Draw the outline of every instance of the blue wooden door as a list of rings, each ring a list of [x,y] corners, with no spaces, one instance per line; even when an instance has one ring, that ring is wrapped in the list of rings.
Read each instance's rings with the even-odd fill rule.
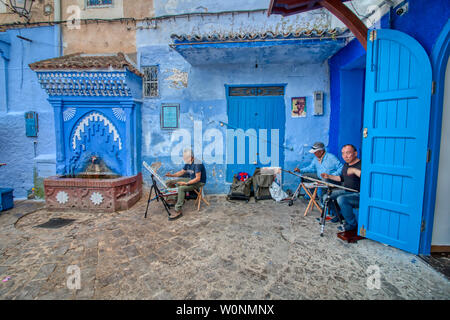
[[[239,172],[246,172],[252,175],[257,167],[268,166],[281,166],[284,161],[284,132],[285,120],[284,87],[274,87],[280,90],[273,90],[273,87],[253,88],[246,87],[247,90],[237,87],[233,87],[233,92],[237,92],[240,95],[232,95],[228,97],[228,128],[233,130],[242,129],[247,135],[245,138],[245,146],[238,143],[238,138],[234,139],[234,157],[233,161],[228,160],[226,177],[228,182],[232,181],[234,175]],[[271,156],[274,152],[274,148],[278,148],[278,163],[261,163],[263,155]],[[271,129],[278,129],[278,137],[277,141],[272,141]],[[244,163],[238,163],[238,157],[245,154]],[[266,129],[266,137],[260,135],[260,129]],[[263,144],[268,150],[260,150],[261,144]]]
[[[429,126],[432,77],[430,62],[425,51],[416,40],[401,32],[393,30],[377,30],[369,32],[366,69],[366,88],[363,132],[361,192],[358,224],[359,234],[371,239],[414,253],[418,254],[421,232],[422,213]]]

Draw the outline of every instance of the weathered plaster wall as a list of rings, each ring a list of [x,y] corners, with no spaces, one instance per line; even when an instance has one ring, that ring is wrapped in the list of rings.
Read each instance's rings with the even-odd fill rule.
[[[281,164],[284,168],[293,169],[298,165],[303,166],[311,161],[312,155],[307,152],[312,144],[318,140],[328,144],[329,113],[329,73],[327,63],[314,58],[314,49],[304,54],[311,57],[309,64],[286,63],[282,64],[272,62],[280,60],[280,56],[266,57],[265,61],[258,61],[258,68],[251,58],[246,62],[233,56],[237,53],[230,50],[222,63],[211,63],[191,65],[177,52],[168,46],[172,41],[169,36],[173,33],[194,33],[203,34],[218,30],[222,32],[244,32],[248,30],[261,31],[277,28],[278,19],[268,23],[264,15],[258,13],[249,15],[209,18],[203,17],[179,18],[158,24],[158,29],[145,29],[137,33],[138,59],[140,66],[159,65],[159,72],[160,97],[153,99],[144,99],[142,129],[143,135],[142,158],[149,163],[160,161],[163,165],[161,173],[180,169],[180,165],[171,163],[170,154],[172,149],[178,141],[171,141],[171,131],[160,130],[160,109],[162,103],[180,103],[180,127],[191,132],[193,142],[194,121],[202,121],[202,130],[217,129],[225,136],[226,126],[220,126],[220,122],[228,122],[225,85],[280,84],[286,84],[285,101],[286,122],[285,135],[285,163]],[[206,164],[208,177],[207,186],[207,193],[227,193],[230,185],[225,182],[225,164]],[[290,113],[291,97],[307,96],[307,118],[292,118]],[[313,116],[313,91],[324,91],[324,116]],[[293,189],[298,183],[291,175],[284,175],[284,186]],[[298,25],[290,25],[285,28],[294,28],[307,25],[308,21],[298,20]],[[283,49],[273,54],[283,55]],[[149,177],[144,171],[144,178],[148,182]],[[204,148],[211,143],[203,141]],[[283,25],[279,24],[278,31],[282,31]],[[204,58],[209,54],[206,50]]]
[[[96,54],[97,53],[101,54],[122,52],[128,54],[136,53],[136,43],[134,26],[127,26],[127,24],[116,21],[117,22],[81,24],[79,29],[70,29],[65,26],[63,28],[64,50],[64,55],[80,52]]]
[[[154,0],[154,4],[155,16],[175,15],[189,13],[197,13],[201,12],[205,13],[230,11],[268,9],[271,0],[255,0],[243,1],[235,0],[223,1],[201,0]],[[385,0],[358,0],[344,3],[349,9],[359,16],[368,27],[374,24],[388,10],[389,6]],[[291,25],[293,20],[310,20],[310,17],[317,19],[317,24],[325,24],[331,28],[339,27],[346,28],[344,24],[336,17],[330,14],[324,9],[313,10],[315,11],[293,15],[288,17],[283,17],[280,15],[272,15],[264,20],[273,21],[278,20],[288,27]],[[389,3],[396,5],[404,0],[390,0]],[[382,10],[375,10],[379,7]]]
[[[332,22],[331,15],[323,10],[317,10],[319,11],[309,12],[287,17],[282,17],[278,15],[267,16],[265,12],[260,11],[252,13],[219,14],[219,15],[214,14],[199,16],[197,15],[189,17],[175,17],[159,21],[156,29],[147,36],[141,36],[138,40],[138,46],[143,46],[147,44],[164,44],[171,43],[170,34],[203,34],[207,35],[217,33],[221,34],[238,33],[262,33],[270,31],[274,33],[286,33],[304,30],[331,28],[345,28],[344,24]],[[237,4],[234,9],[241,8]],[[147,27],[143,23],[142,27]]]
[[[57,57],[57,45],[55,39],[55,27],[41,27],[35,28],[7,30],[11,45],[10,59],[8,67],[8,112],[0,109],[0,161],[8,164],[0,168],[0,186],[14,188],[14,198],[24,198],[34,185],[35,174],[45,177],[55,173],[55,134],[53,120],[53,111],[47,100],[47,96],[38,83],[35,72],[29,68],[28,64],[39,60]],[[37,111],[39,118],[39,130],[37,138],[26,137],[24,113],[28,111]],[[18,34],[33,41],[29,42],[19,39]],[[0,87],[5,84],[0,81]]]
[[[238,1],[233,0],[229,1],[194,0],[155,0],[155,12],[157,16],[185,13],[196,12],[213,12],[233,10],[243,10],[266,9],[269,7],[270,0],[260,0]]]
[[[155,15],[154,9],[153,0],[124,0],[123,3],[123,9],[124,17],[132,17],[138,19],[149,17],[154,17]]]
[[[112,6],[98,7],[97,8],[93,7],[87,7],[85,0],[62,0],[61,2],[63,10],[63,16],[67,14],[67,10],[69,6],[74,6],[72,5],[78,6],[81,10],[81,19],[89,19],[98,18],[109,19],[120,18],[124,16],[124,0],[114,0]]]
[[[109,19],[132,18],[139,19],[147,17],[153,17],[154,13],[153,5],[153,1],[143,0],[134,1],[128,0],[124,0],[114,1],[114,7],[98,8],[86,8],[84,0],[64,0],[63,5],[62,20],[66,22],[75,12],[66,10],[73,5],[79,6],[80,10],[80,17],[82,20],[78,29],[63,23],[64,54],[69,54],[77,52],[94,53],[113,53],[122,52],[130,55],[136,53],[136,25],[132,22],[120,21],[85,23],[83,19]]]
[[[35,1],[32,7],[30,23],[31,22],[54,21],[54,13],[47,15],[44,14],[44,6],[47,4],[54,5],[54,0],[39,0]],[[27,20],[21,17],[13,12],[2,3],[0,1],[0,24],[6,24],[18,22],[24,22]]]

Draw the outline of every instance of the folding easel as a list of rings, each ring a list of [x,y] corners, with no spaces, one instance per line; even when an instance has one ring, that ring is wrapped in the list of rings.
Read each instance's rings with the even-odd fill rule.
[[[150,172],[152,181],[152,185],[150,190],[146,209],[144,217],[146,218],[150,202],[155,200],[159,202],[160,199],[170,219],[171,214],[169,209],[171,204],[167,203],[166,198],[170,196],[176,196],[178,193],[176,188],[168,188],[164,180],[157,174],[155,170],[144,161],[143,162],[143,166]],[[157,185],[157,181],[164,187],[162,192]],[[156,197],[152,198],[153,191],[155,191],[155,196]]]

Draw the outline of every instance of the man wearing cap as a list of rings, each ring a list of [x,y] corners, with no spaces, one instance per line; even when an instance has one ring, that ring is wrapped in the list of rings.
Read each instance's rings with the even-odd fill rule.
[[[304,168],[295,168],[294,171],[302,174],[313,173],[317,176],[314,178],[322,179],[321,175],[324,173],[337,176],[341,174],[343,166],[341,162],[332,154],[325,151],[325,145],[321,142],[316,142],[309,151],[309,153],[313,153],[315,156],[310,165]],[[313,177],[313,175],[307,175]]]
[[[330,180],[322,178],[322,174],[335,175],[339,176],[341,174],[343,166],[341,162],[332,154],[325,151],[325,145],[321,142],[316,142],[309,151],[309,153],[313,153],[315,156],[310,165],[306,167],[301,169],[297,168],[294,169],[295,172],[299,172],[303,175],[318,179],[321,179],[326,181],[336,183]],[[319,188],[317,194],[317,195],[321,201],[321,204],[323,204],[323,196],[324,192],[322,188]],[[331,222],[337,222],[339,221],[336,216]],[[302,182],[311,182],[309,181],[305,181],[302,178]],[[332,212],[333,216],[336,213]]]

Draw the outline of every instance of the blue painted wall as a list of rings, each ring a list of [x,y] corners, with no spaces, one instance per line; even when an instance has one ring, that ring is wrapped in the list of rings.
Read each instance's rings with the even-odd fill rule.
[[[431,55],[432,49],[442,29],[450,17],[450,1],[446,0],[409,0],[409,9],[407,13],[401,16],[397,16],[395,13],[391,13],[391,29],[399,30],[413,37],[422,45],[429,55]],[[388,19],[386,15],[383,19]]]
[[[382,17],[381,22],[381,28],[389,28],[401,31],[415,38],[423,47],[431,58],[431,54],[438,38],[446,24],[448,23],[450,15],[450,1],[446,0],[435,0],[431,1],[421,0],[409,0],[409,11],[401,16],[395,15],[395,8],[389,13]],[[344,129],[342,131],[340,118],[344,115],[341,95],[345,94],[346,90],[343,81],[351,82],[351,79],[344,79],[342,74],[360,63],[359,61],[364,55],[363,49],[356,40],[354,40],[330,59],[330,76],[332,101],[331,102],[330,141],[330,149],[337,152],[339,143],[346,134]],[[427,226],[426,231],[422,237],[420,250],[422,254],[429,254],[433,221],[433,215],[435,196],[436,175],[431,173],[428,167],[426,184],[428,187],[425,192],[424,209],[424,218]],[[438,164],[439,152],[435,151],[432,154],[431,162],[435,168]],[[432,119],[432,123],[440,123],[440,119],[433,118],[433,116],[440,113],[432,110]],[[432,136],[435,146],[440,144],[434,140],[440,141],[440,137],[436,138],[436,135],[432,131]],[[435,130],[435,126],[430,126],[431,131]],[[360,126],[355,119],[355,126]],[[441,71],[434,70],[434,74]]]
[[[286,34],[297,31],[326,28],[341,28],[345,26],[325,11],[315,11],[287,17],[276,15],[268,17],[264,12],[180,17],[159,21],[155,28],[143,23],[139,25],[137,33],[138,63],[140,67],[158,65],[160,93],[156,99],[145,98],[142,109],[143,159],[149,163],[159,161],[163,163],[160,174],[179,169],[181,165],[171,164],[170,153],[177,141],[171,141],[172,131],[160,130],[160,108],[163,103],[180,103],[180,127],[193,134],[195,121],[202,121],[202,131],[215,128],[225,136],[226,127],[219,126],[221,121],[227,123],[227,107],[224,85],[286,84],[285,103],[286,122],[285,127],[285,161],[280,165],[287,169],[308,165],[314,156],[307,151],[314,142],[321,141],[328,145],[330,113],[330,89],[328,58],[345,45],[339,41],[331,42],[317,36],[316,43],[299,45],[293,50],[288,46],[281,45],[267,48],[251,48],[254,44],[237,43],[232,45],[208,44],[201,46],[187,46],[177,51],[168,47],[175,42],[170,35],[199,35],[262,34],[268,31],[278,34]],[[171,0],[154,2],[156,16],[181,14],[191,12],[216,12],[232,10],[251,10],[269,7],[269,0],[254,0],[245,2],[234,0],[224,2],[212,1]],[[227,193],[230,185],[225,182],[225,164],[206,164],[208,174],[207,193]],[[291,97],[305,96],[307,101],[307,118],[291,118]],[[324,91],[324,115],[313,116],[313,91]],[[283,178],[284,187],[294,189],[298,184],[297,178],[286,173]],[[150,178],[144,171],[144,179],[148,183]],[[210,143],[203,141],[204,148]]]
[[[293,65],[259,65],[257,69],[253,64],[249,65],[191,66],[174,51],[168,51],[161,48],[146,47],[141,49],[141,66],[156,64],[160,65],[161,89],[160,97],[156,99],[144,99],[142,119],[143,141],[142,151],[143,159],[149,163],[157,161],[161,161],[164,165],[161,172],[165,173],[170,170],[176,170],[181,166],[173,164],[170,160],[170,153],[177,141],[171,141],[172,131],[160,130],[160,108],[162,103],[180,103],[180,128],[186,129],[191,133],[193,142],[194,121],[201,121],[203,134],[207,129],[216,129],[220,131],[225,139],[226,135],[226,126],[220,126],[220,122],[228,123],[225,84],[240,84],[287,83],[285,99],[286,126],[285,145],[294,150],[285,150],[285,167],[292,169],[297,165],[303,165],[311,160],[311,155],[307,153],[308,147],[318,139],[327,143],[329,115],[329,102],[325,102],[325,114],[321,116],[312,116],[312,95],[314,90],[323,90],[328,101],[328,69],[326,64],[297,66]],[[206,164],[208,178],[207,187],[209,193],[224,193],[228,191],[229,185],[225,183],[225,164]],[[307,96],[308,114],[306,118],[292,118],[290,114],[290,97]],[[188,78],[186,86],[172,80],[175,72],[186,72]],[[296,183],[291,177],[286,176],[286,186]],[[203,146],[207,147],[210,143],[204,141]],[[221,157],[225,161],[225,154]]]
[[[226,126],[220,126],[220,122],[228,123],[225,85],[286,84],[285,103],[285,161],[280,165],[287,169],[293,169],[297,166],[304,166],[312,160],[313,155],[308,153],[310,146],[318,140],[328,144],[329,119],[330,115],[329,70],[326,60],[343,45],[338,41],[331,45],[324,40],[320,46],[320,40],[304,52],[303,59],[307,62],[301,64],[287,54],[282,46],[256,62],[250,58],[246,59],[232,48],[223,48],[223,60],[211,54],[211,50],[193,50],[189,54],[198,54],[191,64],[175,50],[168,46],[173,43],[170,34],[209,34],[214,31],[221,33],[242,33],[252,31],[281,29],[278,16],[271,21],[263,14],[238,14],[226,16],[178,18],[174,20],[159,22],[157,29],[145,29],[137,31],[138,63],[140,67],[158,65],[160,93],[158,98],[144,98],[142,113],[142,126],[143,138],[142,151],[143,159],[149,163],[159,161],[163,163],[160,174],[180,169],[181,164],[172,164],[169,154],[179,141],[171,141],[172,131],[160,130],[160,110],[163,103],[180,103],[180,128],[189,130],[193,142],[194,121],[202,121],[202,132],[213,128],[222,133],[225,145]],[[206,164],[207,174],[207,190],[209,194],[229,192],[229,184],[225,182],[226,173],[224,164]],[[305,96],[307,101],[307,118],[291,118],[291,97]],[[313,116],[313,91],[324,91],[324,116]],[[298,183],[297,178],[290,175],[283,175],[284,188],[295,188]],[[148,184],[150,176],[144,171],[144,179]],[[304,27],[315,18],[310,17],[308,21],[302,21]],[[203,141],[204,149],[211,143]],[[219,156],[225,161],[225,153]],[[282,65],[279,61],[289,61]]]
[[[7,87],[7,105],[4,96],[0,97],[7,108],[0,109],[0,161],[8,164],[0,168],[0,186],[14,188],[14,195],[15,199],[27,197],[36,180],[35,174],[39,176],[47,176],[55,173],[55,131],[53,123],[53,111],[47,100],[47,96],[38,83],[36,73],[29,68],[27,64],[41,60],[56,57],[58,53],[57,27],[41,27],[9,30],[2,34],[2,39],[8,39],[10,46],[10,58],[7,68],[7,84],[0,77],[0,87]],[[24,113],[28,111],[37,111],[39,118],[39,130],[37,138],[25,137],[25,120]],[[30,39],[32,42],[19,39],[17,35]]]
[[[329,59],[330,77],[331,110],[330,125],[330,130],[328,150],[339,157],[341,157],[340,150],[343,144],[351,143],[358,147],[361,147],[361,142],[358,138],[362,122],[361,113],[363,103],[363,82],[357,82],[361,80],[361,68],[365,63],[365,51],[361,44],[355,39]],[[344,80],[349,82],[344,83]],[[358,120],[356,123],[352,122]]]
[[[337,152],[338,157],[343,161],[340,150],[343,145],[350,144],[354,145],[357,148],[358,154],[361,154],[361,140],[363,129],[362,124],[363,120],[364,104],[365,76],[365,69],[356,68],[355,69],[341,70],[341,84],[340,111],[338,143],[339,150]]]
[[[346,143],[356,143],[356,147],[361,145],[361,130],[362,118],[357,114],[362,112],[362,104],[358,102],[360,98],[361,90],[360,82],[357,70],[364,68],[365,60],[365,50],[355,38],[347,45],[329,59],[330,73],[331,115],[330,122],[329,151],[340,156],[340,147]],[[423,0],[410,0],[408,13],[401,16],[395,15],[395,8],[383,16],[379,24],[381,28],[390,28],[404,32],[416,39],[426,50],[430,54],[437,37],[450,16],[450,1],[444,0],[427,1]],[[346,121],[341,118],[349,116],[349,111],[355,126],[344,125]],[[348,70],[354,70],[353,74]],[[350,105],[355,107],[349,109]]]

